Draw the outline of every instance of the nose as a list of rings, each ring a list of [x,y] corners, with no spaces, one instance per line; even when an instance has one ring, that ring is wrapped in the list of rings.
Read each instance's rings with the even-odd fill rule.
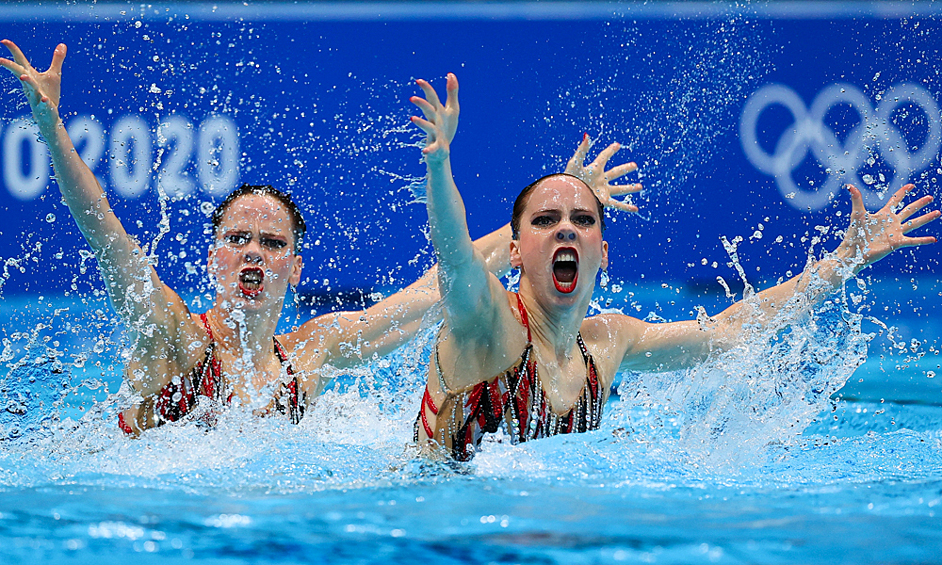
[[[256,238],[252,238],[243,248],[243,261],[250,264],[259,264],[263,262],[262,250],[259,244],[256,240]]]
[[[570,228],[561,228],[556,234],[556,239],[559,241],[573,241],[576,239],[576,235],[575,231]]]

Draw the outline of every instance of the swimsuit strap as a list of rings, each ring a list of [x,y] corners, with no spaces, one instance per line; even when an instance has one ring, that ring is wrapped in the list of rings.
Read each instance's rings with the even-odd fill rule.
[[[215,398],[217,392],[223,392],[217,388],[221,385],[222,375],[221,365],[215,354],[215,339],[209,322],[207,313],[200,314],[200,319],[210,339],[210,343],[207,348],[207,356],[202,365],[193,373],[194,379],[195,391],[198,395],[201,391],[211,398]],[[227,401],[231,400],[231,395]]]
[[[275,336],[273,340],[275,348],[275,352],[281,364],[283,365],[288,362],[288,357],[282,345]],[[291,375],[295,374],[292,366],[289,362],[286,369],[287,374]]]
[[[430,439],[434,437],[434,432],[429,424],[426,412],[426,405],[431,410],[433,414],[437,416],[439,411],[432,398],[426,386],[420,406],[420,413],[421,421],[427,436]],[[418,439],[417,429],[415,435],[416,442]]]
[[[591,357],[583,340],[580,331],[577,335],[577,342],[578,344],[586,365],[588,367]]]
[[[598,376],[594,361],[583,340],[580,332],[577,336],[577,340],[587,368],[587,381],[588,385],[587,390],[593,401],[596,401],[600,395],[599,394],[600,388],[598,384]]]
[[[299,424],[304,415],[306,406],[305,399],[306,396],[297,377],[296,376],[288,382],[281,386],[287,391],[289,400],[287,411],[292,423]],[[276,355],[288,375],[295,375],[293,368],[289,361],[288,356],[281,343],[273,336],[274,347]]]
[[[526,328],[527,332],[527,340],[528,344],[532,342],[531,333],[529,324],[527,311],[518,292],[516,294],[517,301],[519,310],[521,317],[522,325]]]
[[[451,394],[451,390],[447,386],[444,380],[443,373],[440,362],[439,350],[439,346],[441,331],[440,329],[436,338],[434,355],[435,357],[435,365],[441,390],[444,394],[449,395]],[[437,415],[437,410],[434,411]],[[427,393],[427,386],[426,388],[426,395]]]
[[[207,313],[200,314],[200,318],[203,323],[205,329],[210,338],[210,340],[214,342],[214,337],[208,318]]]
[[[422,424],[428,438],[434,438],[434,433],[428,421],[426,413],[426,405],[431,410],[433,415],[438,415],[439,410],[431,396],[427,385],[424,392],[422,400],[420,404],[420,415]],[[434,350],[434,360],[440,388],[446,396],[450,396],[452,392],[447,386],[444,380],[443,373],[440,362],[439,349],[439,341],[441,333],[441,328],[436,338]],[[418,430],[416,426],[415,435],[415,440],[418,441]]]

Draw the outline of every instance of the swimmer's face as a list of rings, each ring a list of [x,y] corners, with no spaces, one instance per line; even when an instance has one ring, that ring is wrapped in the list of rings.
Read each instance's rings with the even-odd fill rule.
[[[608,265],[607,242],[603,241],[597,201],[587,186],[575,178],[564,176],[555,176],[542,181],[531,193],[521,216],[519,238],[511,243],[511,264],[521,270],[521,286],[526,283],[541,297],[564,303],[591,296],[597,271]]]
[[[302,264],[301,257],[295,253],[295,246],[292,221],[288,212],[277,199],[267,195],[247,194],[233,201],[224,214],[216,234],[216,238],[209,254],[209,270],[216,283],[217,294],[224,300],[230,300],[234,306],[247,308],[272,302],[281,303],[289,287],[300,283]]]

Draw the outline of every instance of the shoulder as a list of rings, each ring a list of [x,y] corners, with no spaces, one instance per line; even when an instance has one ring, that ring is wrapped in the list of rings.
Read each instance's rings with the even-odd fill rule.
[[[202,357],[205,347],[209,342],[209,337],[199,314],[191,313],[185,303],[170,289],[165,287],[166,309],[157,316],[143,322],[134,328],[136,333],[135,348],[141,356],[165,356],[184,368],[188,368],[195,359]]]
[[[297,360],[299,370],[309,371],[318,369],[325,364],[340,366],[360,358],[361,348],[364,344],[364,332],[368,331],[368,323],[369,317],[366,311],[343,311],[329,313],[318,316],[304,323],[295,331],[277,336],[278,339],[293,358]]]
[[[586,318],[583,322],[580,329],[584,340],[593,342],[598,341],[612,342],[618,338],[635,340],[648,324],[642,320],[626,315],[614,313],[608,313]]]
[[[181,339],[185,340],[187,350],[191,359],[196,358],[202,358],[204,350],[212,340],[210,330],[207,329],[208,322],[204,320],[205,314],[195,314],[187,311],[180,333]]]
[[[516,361],[527,346],[527,331],[523,322],[524,311],[518,309],[516,294],[504,291],[504,296],[500,297],[499,302],[495,299],[496,306],[491,316],[483,317],[479,320],[478,328],[464,331],[454,328],[447,316],[436,342],[437,354],[450,388],[455,390],[480,383],[506,370]]]
[[[149,393],[157,392],[174,377],[187,374],[202,362],[205,358],[210,339],[198,315],[194,315],[185,310],[182,315],[174,315],[161,328],[151,331],[146,327],[138,327],[133,350],[125,371],[128,379],[137,390]]]
[[[593,357],[603,381],[610,383],[626,357],[636,350],[647,323],[635,318],[619,314],[603,314],[584,319],[580,332],[587,349]]]
[[[333,347],[340,342],[347,323],[351,317],[355,319],[360,316],[362,312],[333,312],[315,317],[301,325],[297,330],[276,336],[280,343],[288,350],[300,354],[313,354],[317,351]]]
[[[517,293],[506,290],[497,278],[491,275],[491,298],[488,304],[480,304],[476,310],[470,310],[458,313],[446,308],[445,323],[446,332],[459,337],[462,342],[486,348],[492,348],[506,342],[506,335],[516,333],[524,324],[523,318],[528,314],[520,309]]]

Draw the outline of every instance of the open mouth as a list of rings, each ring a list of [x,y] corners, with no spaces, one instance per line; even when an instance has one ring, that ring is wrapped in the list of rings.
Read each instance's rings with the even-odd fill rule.
[[[578,278],[578,257],[576,251],[571,248],[561,248],[556,251],[553,260],[553,279],[556,289],[563,293],[570,293],[575,289]]]
[[[259,267],[247,267],[240,271],[239,276],[239,288],[243,295],[247,297],[254,297],[261,293],[263,289],[264,272]]]

